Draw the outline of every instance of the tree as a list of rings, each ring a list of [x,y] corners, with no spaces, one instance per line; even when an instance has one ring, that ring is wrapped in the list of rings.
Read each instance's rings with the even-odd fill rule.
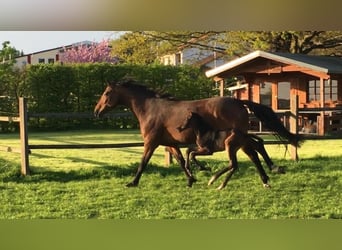
[[[17,101],[20,94],[20,90],[21,88],[24,75],[22,71],[18,69],[13,67],[15,60],[16,56],[20,55],[20,52],[10,45],[10,41],[6,41],[2,43],[2,48],[0,51],[0,94],[1,98],[0,105],[0,110],[5,110],[8,112],[17,112]]]
[[[223,52],[222,47],[216,46],[215,35],[220,34],[220,32],[206,31],[172,31],[168,32],[146,31],[136,31],[134,32],[127,32],[118,39],[112,41],[112,54],[120,58],[124,63],[139,64],[150,64],[158,62],[161,56],[179,51],[184,46],[190,46],[208,50],[213,50],[217,49]]]
[[[14,69],[13,66],[15,62],[15,57],[19,55],[21,53],[13,47],[10,46],[10,41],[6,41],[2,43],[2,48],[0,51],[0,96],[12,96],[13,94],[11,90],[11,85],[13,85],[17,70]]]
[[[103,40],[102,42],[98,43],[92,43],[91,45],[87,44],[80,44],[71,48],[65,48],[60,61],[66,63],[70,63],[103,62],[107,62],[116,63],[117,59],[112,57],[110,52],[111,50],[108,40]]]
[[[235,54],[239,55],[247,53],[257,49],[275,52],[283,52],[292,53],[309,54],[332,55],[342,55],[342,32],[324,31],[288,31],[268,32],[263,31],[259,32],[227,32],[223,38],[229,46],[227,49],[227,54]]]
[[[112,41],[113,53],[125,62],[129,63],[148,64],[156,62],[160,56],[170,53],[175,53],[185,46],[190,46],[205,50],[217,51],[228,56],[241,56],[255,50],[261,50],[273,52],[280,52],[310,54],[327,55],[342,55],[342,32],[336,31],[256,31],[252,32],[248,31],[180,31],[174,32],[140,31],[138,32],[126,32],[123,36],[116,40]]]
[[[19,56],[20,54],[20,52],[14,47],[10,46],[10,42],[8,41],[6,41],[2,43],[2,48],[0,51],[0,62],[5,63],[5,62],[9,64],[13,64],[15,61],[15,57]]]
[[[144,34],[140,32],[128,32],[123,34],[120,38],[111,42],[112,48],[112,55],[118,57],[120,61],[130,64],[144,64],[146,65],[154,63],[158,57],[158,41],[152,39]]]

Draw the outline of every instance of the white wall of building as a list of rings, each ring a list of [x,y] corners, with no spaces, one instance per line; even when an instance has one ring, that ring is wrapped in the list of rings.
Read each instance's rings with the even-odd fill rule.
[[[25,66],[29,64],[48,63],[54,63],[60,59],[61,55],[61,48],[55,48],[57,49],[48,50],[30,54],[22,56],[16,58],[16,61],[15,66],[20,67],[21,67]]]

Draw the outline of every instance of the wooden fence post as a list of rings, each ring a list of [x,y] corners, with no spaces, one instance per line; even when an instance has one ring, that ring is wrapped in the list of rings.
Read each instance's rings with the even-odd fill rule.
[[[29,149],[28,144],[27,123],[28,118],[27,113],[27,99],[20,97],[19,100],[19,108],[20,128],[20,132],[21,152],[21,173],[24,175],[28,175],[30,174],[29,163],[29,155],[28,157]]]
[[[298,95],[291,95],[290,106],[290,113],[291,111],[290,118],[290,132],[296,134],[298,134],[298,105],[299,99]],[[296,161],[298,160],[298,156],[297,147],[292,145],[290,145],[290,154],[292,159]]]
[[[168,151],[166,147],[165,148],[165,166],[168,167],[169,167],[172,162],[172,156],[170,152]]]

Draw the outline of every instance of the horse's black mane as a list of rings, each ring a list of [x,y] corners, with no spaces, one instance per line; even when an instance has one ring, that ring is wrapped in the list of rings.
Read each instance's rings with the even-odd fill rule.
[[[118,86],[122,86],[130,89],[140,93],[144,93],[145,95],[149,97],[165,99],[172,100],[176,100],[176,98],[170,94],[163,91],[159,91],[154,90],[149,87],[148,86],[137,83],[137,81],[133,79],[125,79],[115,82],[110,82],[109,84]]]

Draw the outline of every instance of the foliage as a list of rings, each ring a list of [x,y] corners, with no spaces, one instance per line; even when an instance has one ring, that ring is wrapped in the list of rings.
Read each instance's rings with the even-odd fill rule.
[[[237,32],[233,31],[231,32],[227,32],[220,36],[221,41],[228,44],[226,52],[231,55],[242,55],[258,49],[267,51],[276,52],[296,53],[305,54],[312,54],[329,55],[333,54],[337,55],[341,55],[342,51],[342,33],[338,31],[259,31],[255,32],[239,31]]]
[[[152,88],[169,93],[180,99],[195,99],[208,97],[212,95],[212,84],[211,80],[206,78],[203,73],[199,68],[188,66],[177,67],[154,64],[148,66],[140,65],[132,65],[122,64],[116,65],[109,63],[81,63],[79,64],[38,64],[27,67],[22,75],[21,83],[18,89],[21,95],[29,98],[28,107],[31,113],[85,112],[92,113],[94,106],[109,80],[118,80],[126,76],[136,79],[139,83],[144,84]],[[77,120],[73,119],[42,119],[38,118],[34,119],[30,119],[30,128],[63,129],[104,126],[115,127],[138,127],[137,121],[132,117],[130,118],[107,119],[95,120],[90,118]],[[10,104],[17,106],[17,97],[20,96],[12,92]],[[17,109],[7,107],[3,109],[9,112],[17,112]],[[125,110],[119,108],[114,111],[122,112]],[[15,86],[16,81],[13,80],[11,86]]]
[[[154,41],[147,36],[138,32],[129,32],[124,34],[119,39],[111,41],[112,49],[112,55],[118,58],[125,63],[134,64],[140,64],[145,65],[155,63],[158,56],[159,49],[158,42]]]
[[[198,180],[191,189],[186,187],[186,178],[177,163],[167,168],[163,167],[164,148],[160,147],[153,156],[137,188],[126,188],[125,186],[133,177],[143,149],[139,148],[72,150],[33,150],[29,160],[33,170],[31,176],[21,177],[19,171],[20,158],[15,154],[0,152],[0,219],[70,218],[133,219],[141,218],[146,219],[253,219],[316,219],[342,218],[340,195],[342,184],[340,163],[342,159],[339,153],[342,146],[342,140],[306,141],[299,150],[300,161],[294,162],[283,156],[284,150],[281,146],[271,145],[266,147],[276,164],[285,166],[287,173],[283,175],[269,174],[272,189],[264,189],[257,173],[249,159],[239,152],[239,169],[224,190],[219,191],[215,189],[220,183],[216,183],[208,187],[207,183],[213,172],[226,166],[226,152],[198,159],[206,162],[211,168],[212,172],[194,172]],[[52,133],[30,133],[30,143],[100,143],[140,141],[139,132],[130,130],[110,131],[96,131]],[[13,135],[1,135],[0,143],[9,144],[20,140]],[[326,147],[320,147],[323,143]]]
[[[2,43],[3,48],[0,51],[0,96],[8,98],[8,97],[12,96],[16,97],[17,95],[17,89],[15,85],[18,84],[17,79],[19,75],[19,70],[12,67],[14,66],[15,60],[14,61],[15,56],[19,55],[19,51],[18,51],[13,47],[10,46],[10,42],[7,41]],[[5,108],[7,107],[3,105],[2,106],[3,101],[0,104],[0,109]]]
[[[126,63],[143,64],[151,64],[159,62],[161,56],[168,54],[177,52],[183,48],[181,47],[188,46],[195,47],[201,49],[212,50],[216,50],[216,46],[214,45],[216,37],[214,36],[220,32],[202,31],[171,31],[167,32],[155,31],[136,31],[134,32],[128,32],[121,36],[119,39],[112,41],[112,53]],[[210,43],[213,39],[214,43]]]
[[[102,42],[98,43],[92,43],[91,45],[87,44],[82,44],[76,45],[69,49],[70,48],[64,48],[64,52],[62,54],[60,61],[63,63],[85,63],[104,62],[108,62],[117,63],[117,60],[111,56],[111,51],[108,40],[103,40]]]
[[[21,94],[23,89],[23,81],[25,72],[17,68],[14,68],[13,66],[15,62],[14,58],[20,54],[14,47],[10,46],[10,42],[7,41],[2,44],[3,47],[0,51],[0,115],[15,115],[16,112],[18,112],[18,98]],[[5,122],[0,122],[0,131],[14,130],[16,127],[14,124]]]
[[[14,47],[10,46],[10,41],[4,41],[2,44],[2,48],[0,51],[0,62],[5,63],[5,62],[9,64],[13,64],[15,60],[15,56],[16,57],[20,55],[20,52]]]
[[[342,55],[342,32],[338,31],[171,31],[167,32],[163,31],[141,31],[139,32],[130,32],[126,33],[120,38],[112,42],[114,54],[127,62],[131,62],[145,64],[149,64],[159,60],[160,56],[176,52],[187,46],[194,47],[203,50],[207,50],[216,51],[227,56],[241,56],[255,50],[261,50],[275,52],[279,52],[326,55]]]

